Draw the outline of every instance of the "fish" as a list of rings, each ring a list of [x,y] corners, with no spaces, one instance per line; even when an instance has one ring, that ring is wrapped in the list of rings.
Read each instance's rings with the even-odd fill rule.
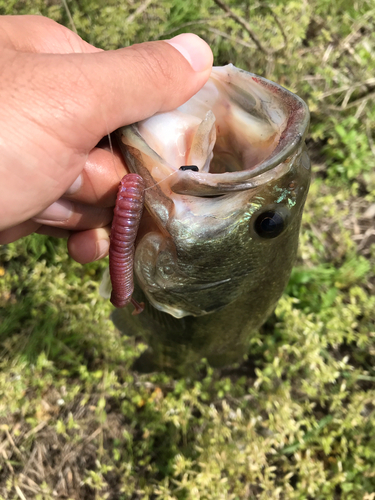
[[[118,142],[130,172],[140,175],[144,182],[145,211],[138,232],[134,257],[134,300],[144,303],[144,311],[134,317],[131,306],[115,310],[112,316],[115,325],[126,335],[142,335],[149,347],[139,360],[138,367],[141,371],[165,370],[180,373],[189,373],[204,357],[212,367],[222,367],[240,360],[247,352],[251,333],[260,328],[273,311],[287,284],[296,257],[302,216],[311,176],[310,162],[305,143],[309,122],[309,109],[301,98],[275,83],[231,65],[213,68],[209,81],[195,96],[174,111],[162,113],[117,131]],[[108,296],[108,276],[103,281],[101,294]]]

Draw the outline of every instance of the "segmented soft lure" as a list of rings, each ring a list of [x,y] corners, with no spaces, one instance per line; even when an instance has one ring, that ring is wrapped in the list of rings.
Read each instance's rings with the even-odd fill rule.
[[[141,176],[137,174],[129,174],[124,176],[120,183],[115,206],[110,238],[109,263],[112,286],[111,301],[114,306],[120,308],[126,306],[131,302],[135,308],[134,313],[137,314],[143,311],[143,306],[131,298],[134,290],[133,272],[134,262],[134,245],[138,230],[143,210],[144,202],[144,182]]]

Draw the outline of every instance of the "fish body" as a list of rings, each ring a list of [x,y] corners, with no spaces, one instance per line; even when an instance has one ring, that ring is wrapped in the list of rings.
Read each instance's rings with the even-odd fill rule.
[[[273,310],[287,283],[296,256],[302,213],[310,181],[310,164],[304,143],[309,121],[308,107],[301,99],[274,83],[229,65],[221,68],[214,68],[208,84],[189,101],[176,111],[161,114],[118,131],[120,145],[131,172],[141,175],[146,185],[145,204],[148,215],[142,221],[134,258],[135,300],[145,302],[145,312],[133,317],[129,308],[115,310],[113,317],[116,326],[126,334],[144,334],[150,346],[144,357],[149,369],[162,368],[183,372],[205,356],[213,367],[235,362],[246,352],[250,333],[261,326]]]

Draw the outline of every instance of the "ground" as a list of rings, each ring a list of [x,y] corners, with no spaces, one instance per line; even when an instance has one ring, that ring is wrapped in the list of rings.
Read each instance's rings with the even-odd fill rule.
[[[313,180],[303,220],[298,260],[286,291],[266,325],[249,339],[249,351],[240,364],[219,371],[209,368],[203,359],[196,379],[175,379],[163,373],[140,375],[131,368],[134,361],[146,347],[141,338],[124,337],[113,326],[109,318],[111,307],[97,292],[105,262],[82,266],[68,259],[65,242],[36,235],[0,248],[0,499],[156,499],[161,500],[312,499],[375,499],[375,200],[374,11],[371,1],[310,2],[283,0],[266,3],[166,0],[126,1],[1,1],[0,13],[40,13],[71,27],[67,6],[77,32],[88,41],[106,49],[190,31],[203,36],[213,48],[216,64],[232,63],[276,81],[302,96],[308,103],[313,116],[307,145],[313,162]]]

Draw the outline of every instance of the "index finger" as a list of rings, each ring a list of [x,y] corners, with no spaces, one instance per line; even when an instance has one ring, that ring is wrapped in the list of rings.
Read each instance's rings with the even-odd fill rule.
[[[103,207],[111,207],[115,205],[116,198],[119,184],[123,176],[129,172],[124,161],[121,153],[114,142],[111,148],[106,140],[104,147],[95,147],[89,154],[84,167],[81,173],[68,190],[64,193],[63,197],[83,203]]]
[[[23,52],[47,53],[54,54],[85,53],[101,52],[102,50],[93,46],[85,41],[77,34],[49,18],[37,15],[17,15],[13,16],[0,16],[0,44],[3,48],[7,48]]]

